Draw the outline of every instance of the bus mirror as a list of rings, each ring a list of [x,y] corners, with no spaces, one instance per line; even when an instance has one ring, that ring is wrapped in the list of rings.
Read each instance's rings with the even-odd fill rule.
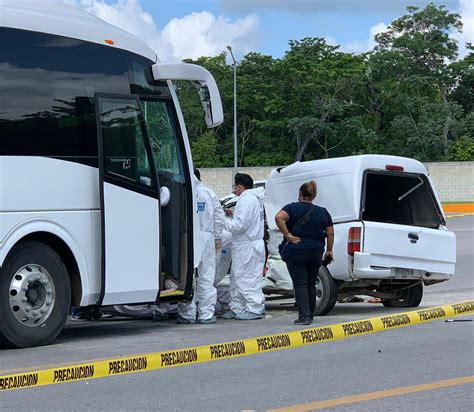
[[[205,120],[208,127],[215,127],[219,125],[223,122],[223,113],[222,104],[219,91],[215,80],[209,71],[198,65],[182,63],[173,64],[163,63],[157,63],[152,66],[153,76],[155,80],[189,80],[198,90],[202,106],[205,113]]]

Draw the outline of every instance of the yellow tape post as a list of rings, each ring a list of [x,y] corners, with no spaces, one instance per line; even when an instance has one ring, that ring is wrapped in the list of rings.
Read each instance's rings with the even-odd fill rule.
[[[14,390],[77,381],[94,379],[193,364],[203,363],[232,358],[251,355],[331,341],[403,327],[409,326],[450,317],[470,314],[474,313],[474,300],[459,303],[366,319],[265,336],[204,346],[166,351],[64,366],[48,369],[8,375],[0,376],[0,391]]]

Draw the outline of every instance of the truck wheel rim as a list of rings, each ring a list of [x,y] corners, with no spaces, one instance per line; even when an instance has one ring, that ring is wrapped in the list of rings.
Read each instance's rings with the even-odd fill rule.
[[[9,292],[9,298],[10,308],[15,318],[23,325],[30,327],[37,327],[43,324],[49,317],[53,309],[55,301],[55,289],[53,280],[48,271],[40,265],[34,264],[30,264],[24,266],[16,272],[11,281]]]
[[[316,300],[317,304],[319,303],[324,293],[323,285],[319,277],[319,275],[316,279]]]

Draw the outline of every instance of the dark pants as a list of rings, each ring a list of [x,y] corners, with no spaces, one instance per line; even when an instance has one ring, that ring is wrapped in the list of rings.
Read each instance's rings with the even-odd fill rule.
[[[305,317],[313,317],[316,305],[316,280],[322,258],[322,252],[311,251],[311,252],[303,253],[289,257],[286,261],[287,267],[293,283],[296,303],[300,318]]]

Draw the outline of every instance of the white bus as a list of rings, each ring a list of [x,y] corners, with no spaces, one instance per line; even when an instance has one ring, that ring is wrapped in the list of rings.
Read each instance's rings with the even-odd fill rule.
[[[195,218],[192,159],[184,122],[171,80],[191,80],[199,91],[207,125],[212,128],[223,121],[221,101],[215,81],[205,69],[193,65],[160,63],[152,50],[137,38],[77,8],[65,5],[59,0],[2,0],[0,9],[0,346],[25,347],[46,344],[54,340],[63,328],[71,307],[99,307],[118,304],[152,303],[169,299],[186,299],[191,295],[194,270],[200,257]]]

